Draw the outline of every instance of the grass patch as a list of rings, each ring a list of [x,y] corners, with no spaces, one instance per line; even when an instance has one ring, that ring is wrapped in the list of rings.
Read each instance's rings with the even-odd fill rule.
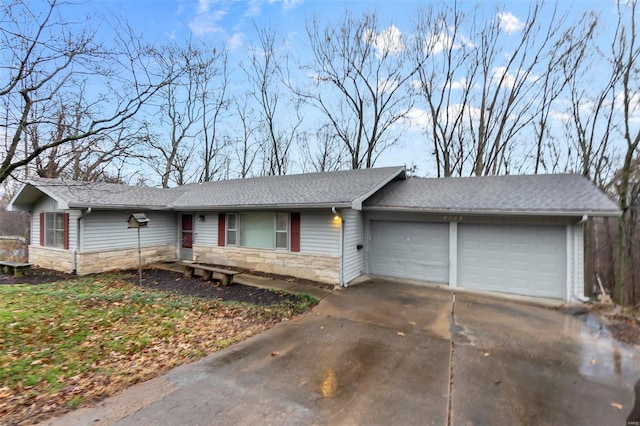
[[[182,296],[171,293],[145,289],[126,282],[122,275],[104,274],[43,285],[0,285],[0,418],[7,423],[35,422],[113,393],[136,382],[154,377],[179,364],[194,360],[266,329],[276,323],[306,310],[318,301],[308,297],[302,297],[295,301],[284,301],[275,305],[263,306]]]

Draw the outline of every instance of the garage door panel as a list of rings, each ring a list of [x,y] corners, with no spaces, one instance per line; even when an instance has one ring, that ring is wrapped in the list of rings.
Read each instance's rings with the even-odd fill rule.
[[[516,226],[460,224],[458,228],[458,286],[466,288],[556,298],[563,298],[566,279],[566,234],[563,227],[555,226]]]
[[[449,268],[449,254],[448,224],[440,224],[411,222],[371,221],[370,226],[370,237],[369,258],[370,272],[377,275],[382,275],[420,280],[439,282],[448,282]]]

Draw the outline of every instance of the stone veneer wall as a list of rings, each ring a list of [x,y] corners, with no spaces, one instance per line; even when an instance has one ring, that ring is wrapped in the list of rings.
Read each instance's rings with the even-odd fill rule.
[[[58,248],[46,247],[35,245],[29,245],[29,262],[39,267],[67,273],[73,272],[73,252],[70,250],[66,250]]]
[[[313,254],[295,253],[284,251],[232,247],[200,246],[193,245],[194,260],[199,262],[241,267],[263,272],[286,275],[333,284],[339,284],[340,276],[340,257]]]
[[[121,269],[134,269],[138,267],[138,248],[136,248],[102,251],[82,252],[78,253],[78,260],[77,271],[78,275],[83,275]],[[177,248],[175,244],[166,244],[157,246],[141,247],[141,255],[143,264],[172,260],[176,258]]]

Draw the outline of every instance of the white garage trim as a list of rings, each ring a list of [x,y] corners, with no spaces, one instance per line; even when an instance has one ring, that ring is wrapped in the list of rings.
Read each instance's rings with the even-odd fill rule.
[[[449,286],[456,289],[458,279],[457,275],[458,269],[458,223],[456,222],[449,222],[449,266],[450,264],[449,273]]]

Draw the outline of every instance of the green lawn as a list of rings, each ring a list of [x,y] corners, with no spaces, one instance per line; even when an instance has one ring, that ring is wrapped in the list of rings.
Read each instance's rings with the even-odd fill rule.
[[[268,307],[188,297],[145,289],[125,282],[124,276],[106,274],[55,283],[38,285],[0,285],[0,419],[9,423],[27,419],[34,422],[112,393],[136,382],[156,376],[176,365],[193,360],[264,330],[276,323],[306,310],[314,301],[305,297],[296,302],[286,302]]]

